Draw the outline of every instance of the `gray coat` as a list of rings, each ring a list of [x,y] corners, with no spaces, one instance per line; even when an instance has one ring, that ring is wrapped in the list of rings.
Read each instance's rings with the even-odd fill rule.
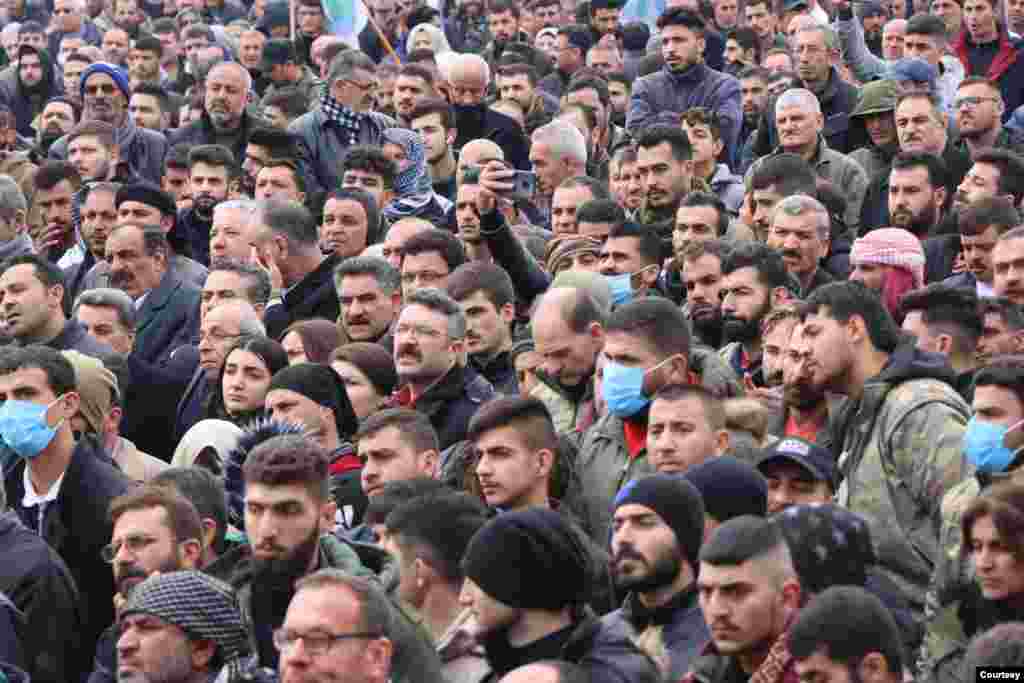
[[[137,313],[136,334],[133,353],[146,362],[157,364],[163,364],[170,360],[171,353],[180,346],[197,344],[201,290],[183,279],[173,270],[168,270],[157,287],[149,292]]]
[[[120,159],[127,163],[132,174],[136,175],[149,182],[160,186],[163,173],[163,162],[169,147],[167,139],[162,133],[136,126],[130,119],[126,119],[125,124],[116,130],[116,141],[120,151]],[[64,135],[50,146],[48,154],[50,159],[66,161],[68,138]]]
[[[298,118],[289,125],[288,131],[298,139],[303,157],[309,165],[309,179],[313,186],[307,189],[307,193],[315,191],[330,191],[340,188],[342,179],[341,164],[350,145],[338,124],[328,119],[319,108]],[[358,144],[377,145],[381,143],[383,129],[399,125],[390,117],[377,113],[370,113],[363,120],[358,137]]]

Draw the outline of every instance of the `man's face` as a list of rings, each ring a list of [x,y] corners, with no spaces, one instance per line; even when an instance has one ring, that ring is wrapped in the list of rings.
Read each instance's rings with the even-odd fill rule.
[[[795,329],[791,343],[800,349],[802,358],[801,377],[807,389],[813,392],[824,392],[845,393],[846,389],[845,382],[854,363],[853,352],[848,335],[848,328],[851,323],[841,323],[829,317],[823,308],[819,312],[808,315],[803,323]]]
[[[409,75],[399,75],[395,83],[394,96],[394,105],[397,113],[404,118],[408,119],[417,105],[427,97],[432,90],[427,82],[420,78]]]
[[[903,55],[906,58],[917,58],[925,60],[934,66],[938,64],[943,52],[939,44],[939,39],[928,35],[907,33],[904,38]],[[947,0],[937,0],[944,3]],[[955,5],[956,3],[950,0],[951,4]]]
[[[202,50],[210,45],[207,36],[193,36],[185,39],[184,44],[186,58],[195,65]]]
[[[333,410],[322,406],[306,396],[290,390],[275,389],[268,392],[265,398],[265,409],[268,415],[272,419],[304,427],[306,436],[312,440],[326,447],[337,447],[331,443],[336,439],[337,431]]]
[[[71,213],[74,191],[69,181],[63,179],[50,189],[37,188],[34,203],[39,209],[41,217],[48,229],[52,230],[59,227],[67,233],[71,231]]]
[[[53,13],[56,25],[59,31],[67,33],[77,31],[81,25],[82,15],[75,0],[55,0]]]
[[[940,340],[940,335],[929,327],[923,318],[922,311],[916,310],[907,313],[902,324],[902,330],[915,339],[916,347],[920,350],[939,354],[940,350],[939,344]]]
[[[45,332],[47,325],[56,312],[63,293],[63,287],[47,287],[37,278],[34,267],[30,264],[20,264],[7,269],[0,277],[0,307],[6,326],[6,333],[11,337],[37,343],[36,337]]]
[[[774,184],[765,188],[753,189],[752,195],[754,226],[758,235],[766,238],[770,230],[775,207],[783,197]]]
[[[719,218],[718,211],[712,206],[682,206],[676,211],[675,227],[672,235],[673,249],[677,259],[682,259],[682,252],[689,243],[711,241],[718,238],[718,230]]]
[[[111,286],[121,289],[135,300],[158,286],[166,269],[165,256],[159,253],[153,255],[147,254],[144,248],[142,230],[134,225],[115,230],[108,239],[105,247],[107,260],[110,264],[110,280]]]
[[[705,254],[694,260],[686,260],[683,272],[683,278],[687,293],[690,318],[696,323],[712,323],[721,319],[721,300],[719,295],[723,282],[720,257],[710,254]]]
[[[316,500],[307,488],[301,484],[268,485],[257,482],[247,482],[245,494],[245,531],[249,538],[254,560],[267,567],[278,567],[289,566],[298,571],[306,572],[316,555],[317,541],[324,517],[325,502]]]
[[[691,467],[700,464],[722,452],[720,437],[722,433],[712,429],[702,401],[697,396],[689,396],[679,400],[656,399],[652,402],[649,413],[646,445],[649,461],[659,473],[681,474]]]
[[[173,32],[156,33],[155,36],[160,42],[163,48],[162,63],[169,64],[176,62],[180,52],[180,46],[177,34]]]
[[[682,569],[685,560],[674,531],[665,523],[664,519],[650,508],[639,504],[626,504],[618,507],[613,514],[611,543],[612,565],[616,587],[620,590],[647,593],[669,586],[676,580]]]
[[[591,23],[592,27],[601,35],[605,35],[613,33],[619,28],[620,18],[620,10],[612,8],[605,8],[592,10]]]
[[[747,121],[751,122],[756,120],[763,112],[767,103],[768,95],[767,85],[763,78],[756,77],[742,79],[740,82],[743,114]]]
[[[827,481],[816,479],[804,468],[797,464],[782,459],[778,459],[758,466],[758,468],[768,481],[768,514],[772,515],[790,506],[808,504],[825,504],[832,500],[832,492]]]
[[[158,98],[152,95],[137,93],[132,96],[129,106],[129,112],[136,125],[140,127],[158,131],[162,131],[165,126],[161,107]]]
[[[738,20],[738,4],[737,0],[718,0],[714,4],[714,17],[715,23],[720,30],[727,30],[736,27]]]
[[[619,81],[609,81],[608,85],[611,104],[613,112],[624,115],[628,108],[630,97],[630,90],[628,85]]]
[[[509,606],[488,595],[473,580],[466,577],[459,598],[459,604],[470,611],[475,621],[474,635],[479,639],[484,637],[488,634],[508,629],[521,619],[523,610]]]
[[[997,33],[997,17],[994,6],[985,0],[966,0],[963,5],[962,20],[973,40],[977,41],[981,39],[990,40]]]
[[[640,274],[655,273],[657,268],[648,263],[640,251],[640,239],[635,237],[609,237],[602,247],[600,256],[601,262],[601,273],[605,275]]]
[[[68,161],[76,168],[83,180],[88,181],[109,179],[115,157],[113,150],[101,143],[97,136],[83,136],[76,137],[68,146]]]
[[[123,65],[126,63],[129,51],[129,38],[127,33],[121,29],[111,29],[105,33],[102,44],[101,49],[106,60],[119,65]]]
[[[36,48],[38,50],[46,49],[46,36],[42,33],[29,33],[19,35],[19,46],[26,45]]]
[[[933,188],[930,182],[927,167],[921,166],[902,169],[893,169],[890,174],[889,201],[890,220],[892,225],[906,229],[915,234],[925,234],[935,223],[945,197],[945,188]]]
[[[126,115],[128,100],[124,94],[109,75],[99,72],[95,72],[89,76],[84,87],[84,102],[83,121],[98,120],[116,126],[120,125]]]
[[[665,62],[672,71],[680,72],[699,62],[702,57],[705,45],[704,37],[693,30],[683,26],[666,26],[662,31],[662,54]]]
[[[998,425],[1009,429],[1024,420],[1024,404],[1011,389],[996,385],[983,385],[975,388],[972,406],[974,420],[981,422]]]
[[[706,163],[715,164],[723,147],[722,141],[715,136],[710,126],[705,124],[684,122],[682,127],[690,142],[693,150],[692,161],[697,164]]]
[[[748,65],[751,61],[751,57],[735,39],[730,38],[726,42],[724,56],[726,63],[734,65]]]
[[[227,307],[210,317],[209,313],[224,303],[249,300],[249,291],[253,283],[237,272],[222,270],[213,270],[208,275],[201,294],[200,319],[209,323],[205,326],[208,347],[207,358],[209,367],[217,370],[223,362],[225,354],[240,333],[240,319],[238,307]]]
[[[755,652],[770,646],[785,627],[785,605],[780,587],[775,586],[775,576],[753,560],[736,565],[717,565],[701,562],[697,584],[699,603],[717,651],[726,656]]]
[[[766,244],[781,253],[788,271],[796,276],[802,281],[807,279],[817,270],[819,261],[828,253],[828,239],[820,234],[818,227],[819,215],[806,210],[800,216],[792,216],[783,211],[776,211]]]
[[[43,132],[46,134],[61,135],[68,133],[74,125],[74,113],[72,108],[69,104],[62,102],[50,102],[44,109],[41,116],[42,118]],[[80,64],[74,61],[73,64]]]
[[[353,342],[371,342],[380,338],[392,324],[401,302],[398,291],[389,294],[385,293],[374,276],[366,273],[366,275],[347,275],[342,278],[338,293],[340,305],[340,320],[346,334]]]
[[[21,80],[24,85],[31,87],[38,85],[43,80],[43,68],[38,54],[27,53],[21,57],[18,66]]]
[[[983,199],[995,197],[999,194],[999,185],[1000,173],[999,168],[991,164],[976,162],[964,178],[957,190],[954,200],[954,206],[961,209]]]
[[[81,233],[91,253],[98,259],[104,258],[106,241],[116,225],[118,216],[115,206],[115,194],[107,191],[92,191],[88,195],[81,211]]]
[[[895,120],[901,151],[924,152],[940,155],[945,147],[946,137],[945,122],[938,117],[926,99],[917,97],[904,100],[897,106]]]
[[[388,262],[399,271],[401,270],[404,245],[415,235],[429,228],[424,224],[417,221],[400,222],[400,221],[387,231],[384,242],[383,255]]]
[[[165,166],[164,170],[164,174],[161,180],[161,189],[171,195],[174,199],[179,209],[184,208],[182,204],[183,199],[188,198],[188,207],[191,207],[191,188],[189,182],[189,174],[188,170]]]
[[[1024,563],[1019,559],[1007,538],[996,527],[990,514],[976,518],[970,530],[970,540],[969,555],[974,567],[982,594],[986,600],[1014,603],[1024,596]]]
[[[488,17],[489,31],[496,42],[501,44],[511,42],[515,39],[519,29],[518,20],[510,10],[498,13],[491,12]]]
[[[781,146],[787,152],[799,154],[808,149],[813,149],[824,123],[823,115],[801,106],[778,107],[775,116]]]
[[[885,25],[882,37],[882,49],[884,59],[892,61],[902,58],[904,54],[904,43],[906,28],[906,24],[901,21],[891,21]]]
[[[635,162],[617,162],[613,161],[610,165],[611,174],[610,181],[611,190],[616,199],[627,209],[634,210],[642,205],[645,192],[645,186],[642,179],[637,171]]]
[[[324,30],[324,15],[319,7],[307,5],[300,5],[297,11],[299,30],[307,38],[319,36]]]
[[[319,237],[322,248],[338,255],[343,259],[358,255],[366,248],[368,229],[367,216],[362,204],[353,200],[340,200],[332,198],[325,203]]]
[[[242,34],[239,43],[239,60],[241,64],[251,71],[259,68],[261,61],[263,48],[266,41],[265,35],[258,31],[248,31]]]
[[[449,78],[451,97],[453,104],[459,106],[474,106],[482,104],[489,84],[482,70],[474,66],[460,71],[453,70]]]
[[[547,306],[541,314],[534,317],[532,330],[536,351],[542,359],[539,369],[565,386],[578,386],[593,375],[596,356],[600,349],[603,336],[600,331],[591,328],[575,333],[562,318],[560,313]]]
[[[199,656],[193,652],[196,646],[181,628],[148,613],[133,613],[119,621],[119,636],[116,644],[118,665],[116,678],[123,683],[144,683],[157,680],[185,680],[195,674],[193,660]]]
[[[875,40],[879,39],[882,28],[886,20],[885,16],[881,14],[877,14],[872,16],[862,18],[862,25],[865,36],[868,40]]]
[[[961,248],[964,260],[968,269],[978,280],[987,284],[991,284],[993,275],[992,270],[992,252],[999,235],[993,225],[976,235],[961,234]]]
[[[530,160],[533,165],[533,170],[537,177],[537,184],[538,192],[542,195],[551,195],[561,182],[572,175],[572,170],[565,160],[561,159],[546,145],[542,143],[532,143],[530,150]]]
[[[516,101],[527,111],[532,104],[535,93],[534,87],[530,82],[529,77],[525,74],[507,76],[497,76],[497,86],[501,98]]]
[[[363,463],[361,474],[361,483],[363,491],[369,499],[380,493],[387,484],[394,481],[404,481],[425,477],[432,478],[436,452],[418,453],[403,435],[398,427],[390,426],[360,438],[358,445],[358,454]]]
[[[427,160],[429,164],[435,164],[442,160],[448,153],[455,138],[455,130],[449,131],[443,127],[440,114],[433,113],[413,119],[411,123],[412,130],[420,134],[426,146]]]
[[[565,35],[559,35],[557,39],[558,50],[556,64],[559,70],[566,74],[572,74],[583,65],[583,58],[582,51],[570,43],[569,36]]]
[[[877,147],[886,147],[898,141],[895,125],[894,115],[890,112],[882,112],[875,114],[871,114],[863,117],[864,124],[873,144]]]
[[[411,254],[403,256],[401,269],[403,296],[407,298],[418,289],[428,287],[444,289],[450,272],[450,267],[440,253],[435,251],[431,251],[418,254]]]
[[[441,377],[452,368],[460,343],[448,336],[448,320],[445,315],[417,304],[405,306],[400,314],[396,326],[394,340],[394,355],[396,370],[402,383],[413,382],[426,383]]]
[[[144,18],[138,6],[134,0],[118,0],[115,4],[115,9],[114,20],[117,25],[126,30],[132,31],[140,25]]]
[[[772,387],[782,385],[783,381],[785,356],[796,322],[795,318],[787,318],[778,321],[771,325],[769,330],[762,335],[762,370],[766,385]]]
[[[228,181],[228,169],[223,166],[216,166],[197,161],[191,168],[189,182],[194,204],[198,210],[208,215],[216,204],[227,199],[229,186]]]
[[[60,46],[58,56],[58,64],[65,64],[68,56],[85,45],[85,42],[82,38],[74,36],[66,36],[60,40]]]
[[[993,357],[1004,354],[1019,353],[1021,348],[1024,337],[1019,330],[1011,330],[1004,316],[1000,313],[994,311],[985,313],[984,317],[982,334],[979,339],[975,355],[976,362],[980,366],[987,365]],[[977,406],[978,390],[983,387],[976,387],[975,394],[975,406]]]
[[[476,203],[476,199],[481,186],[462,183],[458,187],[455,205],[456,224],[459,238],[466,244],[475,244],[481,242],[480,230],[480,218]]]
[[[549,467],[544,467],[540,453],[528,447],[518,429],[513,425],[505,425],[485,432],[477,438],[474,445],[479,458],[476,472],[484,499],[489,507],[516,509],[528,504],[530,497],[536,494],[538,489],[546,489]],[[548,464],[552,456],[548,452]]]
[[[344,171],[342,182],[342,188],[358,188],[367,192],[372,195],[377,203],[378,208],[387,205],[385,199],[388,191],[385,186],[383,177],[379,174],[355,169],[349,169]]]
[[[602,74],[607,75],[621,70],[622,63],[615,50],[599,48],[595,46],[587,53],[587,65]]]
[[[183,560],[180,543],[170,525],[167,511],[161,506],[124,511],[118,518],[112,530],[111,546],[119,549],[112,562],[114,578],[118,594],[127,599],[131,590],[154,572],[166,573],[183,569]],[[179,539],[182,543],[189,540],[200,544],[201,538],[189,539]]]
[[[143,50],[132,48],[129,53],[128,57],[129,75],[133,82],[158,82],[160,74],[160,61],[156,52],[147,50]]]
[[[305,194],[301,192],[296,180],[294,171],[287,166],[267,166],[260,170],[256,178],[255,195],[256,200],[276,199],[283,201],[291,201],[302,203],[305,198]]]
[[[723,298],[721,308],[725,335],[731,340],[748,342],[760,336],[760,323],[766,313],[770,310],[771,302],[768,289],[760,282],[756,268],[746,267],[735,270],[723,277],[721,293]]]
[[[226,258],[244,262],[248,261],[252,253],[253,236],[249,228],[249,216],[247,212],[237,209],[225,209],[215,211],[210,234],[210,245],[211,255],[213,259]]]
[[[239,125],[246,103],[248,93],[245,88],[245,81],[240,69],[229,65],[213,69],[207,78],[205,92],[205,108],[215,125],[221,128],[233,128]]]
[[[1006,6],[1008,19],[1011,31],[1020,34],[1024,29],[1024,0],[1007,0]]]
[[[492,357],[509,346],[511,342],[510,325],[515,313],[511,303],[499,308],[489,300],[483,291],[479,290],[458,302],[467,320],[466,349],[470,355],[479,355],[486,359]]]
[[[576,185],[568,187],[560,187],[556,189],[552,197],[551,222],[552,229],[555,235],[577,233],[576,211],[580,205],[594,198],[590,188],[582,185]]]
[[[794,328],[790,338],[790,344],[783,363],[783,395],[784,405],[802,410],[809,410],[819,408],[824,404],[826,397],[824,387],[814,382],[814,373],[817,367],[811,356],[809,340],[802,335],[803,323],[798,323]]]
[[[1000,93],[984,83],[979,83],[960,87],[958,91],[954,105],[954,111],[956,124],[962,135],[969,138],[975,136],[982,135],[1001,126],[1001,117],[1003,110],[1002,99]]]
[[[755,5],[746,5],[745,10],[746,22],[757,34],[762,43],[773,38],[778,30],[777,25],[778,20],[767,2],[762,2]]]
[[[1000,240],[994,248],[992,253],[993,269],[993,287],[997,296],[1006,297],[1019,306],[1024,304],[1024,240],[1018,239]]]
[[[671,146],[667,141],[653,147],[639,147],[637,151],[637,172],[644,182],[648,206],[656,208],[674,207],[690,189],[692,172],[692,161],[678,161],[673,156]]]

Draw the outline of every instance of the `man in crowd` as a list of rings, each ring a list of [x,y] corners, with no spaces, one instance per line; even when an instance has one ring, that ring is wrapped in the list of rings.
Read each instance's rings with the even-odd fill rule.
[[[89,336],[97,341],[107,345],[118,354],[127,355],[133,348],[136,331],[136,312],[131,298],[121,290],[110,288],[99,288],[85,291],[74,300],[73,316],[85,329]]]
[[[831,220],[827,209],[815,199],[804,195],[793,195],[782,200],[774,209],[772,223],[766,244],[781,254],[788,273],[799,281],[801,297],[805,297],[816,288],[834,279],[819,265],[828,252],[830,243]]]
[[[171,146],[182,143],[193,145],[219,144],[228,148],[235,159],[243,159],[249,133],[256,123],[246,109],[248,95],[252,85],[252,75],[238,62],[220,62],[211,68],[203,85],[203,113],[199,119],[177,129],[170,136],[167,143]]]
[[[526,64],[510,64],[499,67],[496,79],[496,86],[502,99],[515,101],[522,106],[525,117],[525,131],[530,136],[540,127],[548,123],[558,111],[558,101],[548,93],[538,89],[538,77],[536,68]]]
[[[432,287],[444,290],[446,286],[449,275],[466,261],[465,249],[457,238],[445,230],[429,229],[418,233],[408,239],[402,247],[401,271],[403,295],[407,298],[418,289]]]
[[[438,99],[425,99],[417,104],[409,115],[410,128],[420,134],[424,141],[434,192],[454,202],[456,185],[460,182],[456,175],[456,163],[453,146],[456,138],[456,123],[454,110],[446,101]]]
[[[1002,234],[997,240],[992,252],[993,276],[993,289],[996,296],[1006,298],[1018,306],[1024,306],[1024,230],[1019,226]]]
[[[839,474],[830,452],[821,446],[796,437],[787,437],[776,442],[757,463],[757,468],[767,480],[768,514],[773,515],[793,505],[822,504],[831,502],[838,484]]]
[[[1024,346],[1024,335],[1020,334],[1024,326],[1024,315],[1019,307],[1006,298],[992,297],[979,299],[979,307],[983,320],[983,328],[976,351],[977,365],[982,366],[988,365],[995,356],[1020,353]]]
[[[953,288],[943,284],[934,283],[924,288],[909,292],[903,296],[901,303],[903,318],[902,329],[915,338],[917,349],[944,355],[956,374],[954,387],[969,404],[973,394],[973,379],[976,369],[976,349],[983,330],[983,321],[978,305],[978,294],[972,290]]]
[[[457,134],[455,142],[456,149],[461,149],[468,141],[487,137],[504,149],[505,158],[515,169],[526,170],[530,168],[529,143],[521,127],[505,115],[495,111],[485,103],[485,97],[491,80],[490,69],[485,61],[477,55],[463,54],[455,57],[447,67],[448,84],[455,109]]]
[[[171,114],[171,101],[167,91],[157,84],[151,83],[142,83],[134,87],[129,105],[129,113],[135,123],[140,127],[155,131],[162,132],[170,128]]]
[[[355,342],[372,342],[382,344],[391,352],[393,341],[391,326],[397,317],[402,301],[400,274],[386,261],[369,257],[352,257],[340,263],[334,271],[334,279],[339,301],[339,325],[349,340]]]
[[[657,392],[652,399],[648,419],[646,446],[648,459],[654,469],[660,473],[679,474],[706,461],[724,454],[729,448],[729,433],[726,428],[726,413],[721,400],[702,387],[693,385],[670,385]]]
[[[549,204],[553,201],[553,193],[567,179],[584,175],[588,159],[588,154],[584,137],[576,127],[563,121],[553,121],[535,130],[530,148],[530,161],[537,178],[537,193],[540,200]]]
[[[273,39],[266,42],[262,49],[261,73],[270,78],[270,84],[263,93],[264,100],[285,88],[291,88],[299,91],[311,107],[316,103],[319,97],[319,89],[315,74],[306,66],[302,64],[295,48],[291,41],[282,39]]]
[[[722,302],[719,295],[723,282],[722,265],[726,255],[726,243],[719,240],[691,241],[677,252],[677,259],[681,259],[682,278],[686,296],[685,312],[690,321],[696,339],[701,343],[712,348],[720,348],[722,339]]]
[[[421,478],[437,479],[440,451],[437,436],[429,420],[422,413],[402,408],[394,408],[375,413],[362,422],[356,435],[359,456],[363,463],[361,478],[363,492],[369,499],[379,494],[389,482]]]
[[[490,382],[498,393],[509,395],[518,395],[518,384],[510,353],[512,346],[511,328],[515,318],[515,291],[509,275],[500,266],[480,261],[475,261],[458,266],[448,277],[447,292],[462,308],[467,323],[466,338],[466,348],[472,367]]]
[[[644,185],[645,199],[637,215],[639,221],[664,237],[674,228],[677,210],[684,197],[693,190],[693,150],[687,135],[681,128],[658,125],[645,128],[637,139],[637,159],[635,171]]]

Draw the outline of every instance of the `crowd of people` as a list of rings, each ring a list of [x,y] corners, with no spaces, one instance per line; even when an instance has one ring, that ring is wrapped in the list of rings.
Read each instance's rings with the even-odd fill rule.
[[[624,0],[364,0],[370,20],[357,36],[339,37],[319,0],[6,0],[0,9],[0,648],[4,683],[584,683],[963,683],[981,666],[1024,666],[1024,126],[1024,1],[1007,0],[669,0],[650,22],[624,20]]]

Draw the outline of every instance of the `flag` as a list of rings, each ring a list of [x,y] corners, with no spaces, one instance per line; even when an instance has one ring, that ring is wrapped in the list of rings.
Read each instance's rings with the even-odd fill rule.
[[[621,24],[636,22],[645,23],[654,31],[656,21],[666,8],[666,0],[628,0],[623,9],[620,15],[620,20]]]
[[[368,23],[367,10],[363,0],[322,0],[322,6],[332,34],[348,42],[353,46],[358,46],[358,37]]]

